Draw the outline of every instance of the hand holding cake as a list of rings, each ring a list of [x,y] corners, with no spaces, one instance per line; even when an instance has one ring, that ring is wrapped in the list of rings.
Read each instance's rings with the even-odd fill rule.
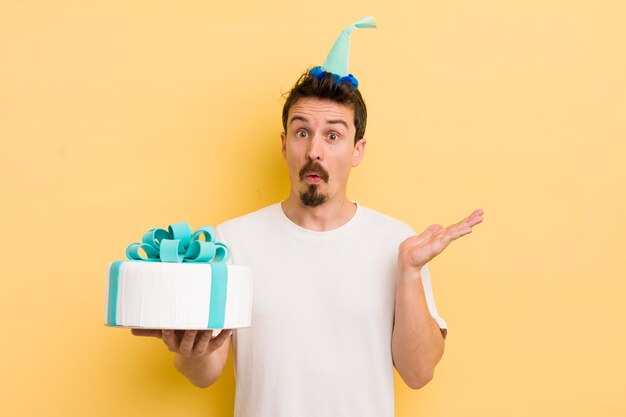
[[[139,336],[155,337],[163,340],[168,349],[175,353],[174,362],[176,369],[184,375],[195,385],[199,387],[208,387],[218,379],[227,361],[230,344],[229,340],[233,330],[221,330],[217,336],[213,337],[213,330],[168,330],[146,329],[132,329],[132,335]]]
[[[222,330],[217,336],[213,337],[213,330],[202,330],[198,331],[194,330],[178,331],[173,330],[139,329],[131,329],[132,335],[139,336],[161,338],[169,350],[187,357],[198,357],[213,353],[216,350],[232,335],[233,329]]]

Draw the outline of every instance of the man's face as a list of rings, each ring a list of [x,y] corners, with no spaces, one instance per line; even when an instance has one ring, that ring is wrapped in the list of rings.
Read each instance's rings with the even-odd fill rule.
[[[287,162],[292,190],[298,193],[303,204],[310,207],[316,207],[332,199],[345,198],[347,182],[351,168],[359,165],[364,153],[365,139],[360,139],[355,146],[354,141],[356,129],[354,125],[354,111],[350,106],[315,98],[305,98],[299,100],[290,108],[287,123],[287,131],[281,134],[283,156]]]

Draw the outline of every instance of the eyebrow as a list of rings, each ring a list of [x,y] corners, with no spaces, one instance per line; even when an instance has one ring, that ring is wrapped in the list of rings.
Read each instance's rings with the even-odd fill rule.
[[[308,122],[308,121],[305,117],[301,116],[294,116],[289,123],[291,124],[295,122],[296,121]]]
[[[347,131],[349,128],[347,124],[344,120],[338,119],[336,120],[328,120],[327,123],[330,124],[339,124],[343,125]],[[293,117],[289,123],[291,124],[295,122],[296,121],[301,121],[307,123],[308,123],[308,119],[302,116],[296,116]]]
[[[342,124],[348,131],[348,126],[346,122],[344,120],[340,120],[341,119],[337,120],[328,120],[327,123],[332,124]]]

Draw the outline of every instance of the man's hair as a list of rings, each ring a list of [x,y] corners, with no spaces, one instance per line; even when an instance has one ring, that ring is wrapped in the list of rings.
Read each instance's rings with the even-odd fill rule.
[[[287,132],[288,115],[290,108],[303,98],[316,98],[330,100],[342,104],[350,106],[354,111],[354,124],[356,128],[356,134],[354,139],[354,143],[363,138],[365,132],[367,117],[367,112],[365,103],[358,89],[353,90],[351,85],[345,82],[341,84],[336,83],[331,73],[324,73],[324,76],[320,79],[313,75],[309,74],[309,69],[300,76],[300,77],[288,94],[283,107],[282,120],[284,132]]]

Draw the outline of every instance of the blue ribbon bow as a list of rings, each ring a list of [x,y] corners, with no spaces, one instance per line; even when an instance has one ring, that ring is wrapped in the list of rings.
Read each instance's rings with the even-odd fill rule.
[[[156,228],[151,229],[142,236],[142,243],[132,243],[127,247],[126,252],[128,259],[141,261],[158,262],[226,262],[230,256],[230,251],[225,244],[215,241],[216,231],[212,226],[203,226],[197,229],[193,234],[189,225],[185,222],[168,225],[168,230]],[[141,254],[141,250],[145,251],[145,255]],[[204,241],[199,240],[204,236]]]

